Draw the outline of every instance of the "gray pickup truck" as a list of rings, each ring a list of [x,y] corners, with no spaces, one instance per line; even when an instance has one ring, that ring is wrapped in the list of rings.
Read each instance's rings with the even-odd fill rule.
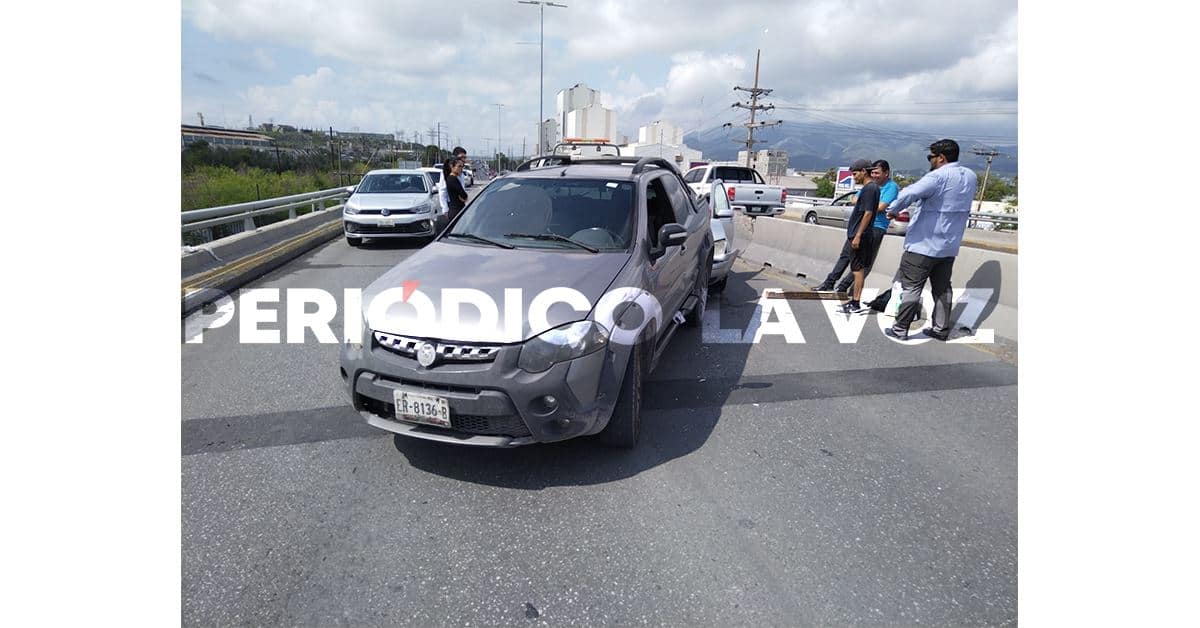
[[[684,176],[684,180],[698,195],[702,196],[708,193],[714,181],[723,181],[731,205],[743,207],[745,215],[754,216],[776,216],[784,213],[787,199],[786,190],[781,186],[767,185],[760,174],[752,168],[741,166],[715,165],[705,165],[690,169]]]

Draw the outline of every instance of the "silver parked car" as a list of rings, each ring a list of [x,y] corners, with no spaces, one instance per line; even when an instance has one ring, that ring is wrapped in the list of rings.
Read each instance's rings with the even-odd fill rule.
[[[369,171],[351,193],[343,208],[343,228],[349,246],[359,246],[364,238],[396,238],[429,237],[435,234],[443,216],[435,185],[421,170],[382,169]]]
[[[680,325],[698,326],[707,301],[714,247],[708,211],[688,189],[671,163],[661,158],[611,157],[576,162],[568,155],[555,167],[532,169],[527,161],[514,172],[491,182],[434,241],[373,282],[363,293],[364,326],[362,339],[342,346],[341,375],[352,405],[370,425],[410,437],[476,446],[509,447],[597,434],[607,444],[632,448],[638,439],[643,385]]]
[[[858,192],[854,191],[842,194],[831,201],[817,203],[805,210],[804,221],[810,224],[827,224],[844,227],[854,208]],[[910,209],[903,209],[895,219],[891,220],[887,232],[889,234],[904,235],[907,231],[910,215]]]
[[[728,193],[723,181],[718,179],[712,182],[709,193],[703,195],[702,200],[711,208],[712,214],[710,226],[714,239],[714,252],[713,265],[710,277],[710,288],[716,291],[722,291],[726,286],[729,272],[740,251],[737,247],[742,243],[736,235],[734,219],[735,211],[728,198]]]

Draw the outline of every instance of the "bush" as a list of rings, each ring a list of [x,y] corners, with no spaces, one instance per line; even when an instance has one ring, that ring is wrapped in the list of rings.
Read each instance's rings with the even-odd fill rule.
[[[242,167],[236,170],[227,166],[196,166],[189,172],[183,174],[181,185],[181,211],[226,205],[315,191],[334,187],[333,178],[328,173],[318,172],[309,173],[290,171],[277,173],[255,167]]]

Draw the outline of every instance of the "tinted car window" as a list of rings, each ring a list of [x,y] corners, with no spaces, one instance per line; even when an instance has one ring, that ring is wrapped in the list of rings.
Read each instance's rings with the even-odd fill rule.
[[[356,189],[356,193],[422,193],[427,192],[424,176],[417,174],[377,174],[365,176]]]
[[[714,178],[721,179],[726,183],[735,182],[753,182],[751,171],[747,168],[731,167],[717,167]]]
[[[431,180],[435,185],[441,181],[441,177],[442,173],[437,171],[426,171],[425,173]]]
[[[450,231],[454,234],[472,234],[524,248],[579,249],[568,243],[512,237],[506,234],[555,234],[574,239],[601,250],[626,250],[632,241],[635,211],[634,186],[632,182],[582,179],[521,179],[511,180],[487,187]]]
[[[703,169],[695,169],[690,171],[684,176],[684,180],[689,183],[695,183],[700,182],[703,173]]]

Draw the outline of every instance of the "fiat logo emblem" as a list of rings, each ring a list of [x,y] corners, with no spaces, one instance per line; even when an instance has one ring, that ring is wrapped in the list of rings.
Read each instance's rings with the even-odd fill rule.
[[[436,356],[436,349],[434,345],[430,343],[424,343],[417,349],[417,360],[420,365],[424,367],[429,367],[435,362]]]
[[[390,214],[390,210],[388,209],[382,209],[381,211],[381,215],[384,216],[389,216]]]

